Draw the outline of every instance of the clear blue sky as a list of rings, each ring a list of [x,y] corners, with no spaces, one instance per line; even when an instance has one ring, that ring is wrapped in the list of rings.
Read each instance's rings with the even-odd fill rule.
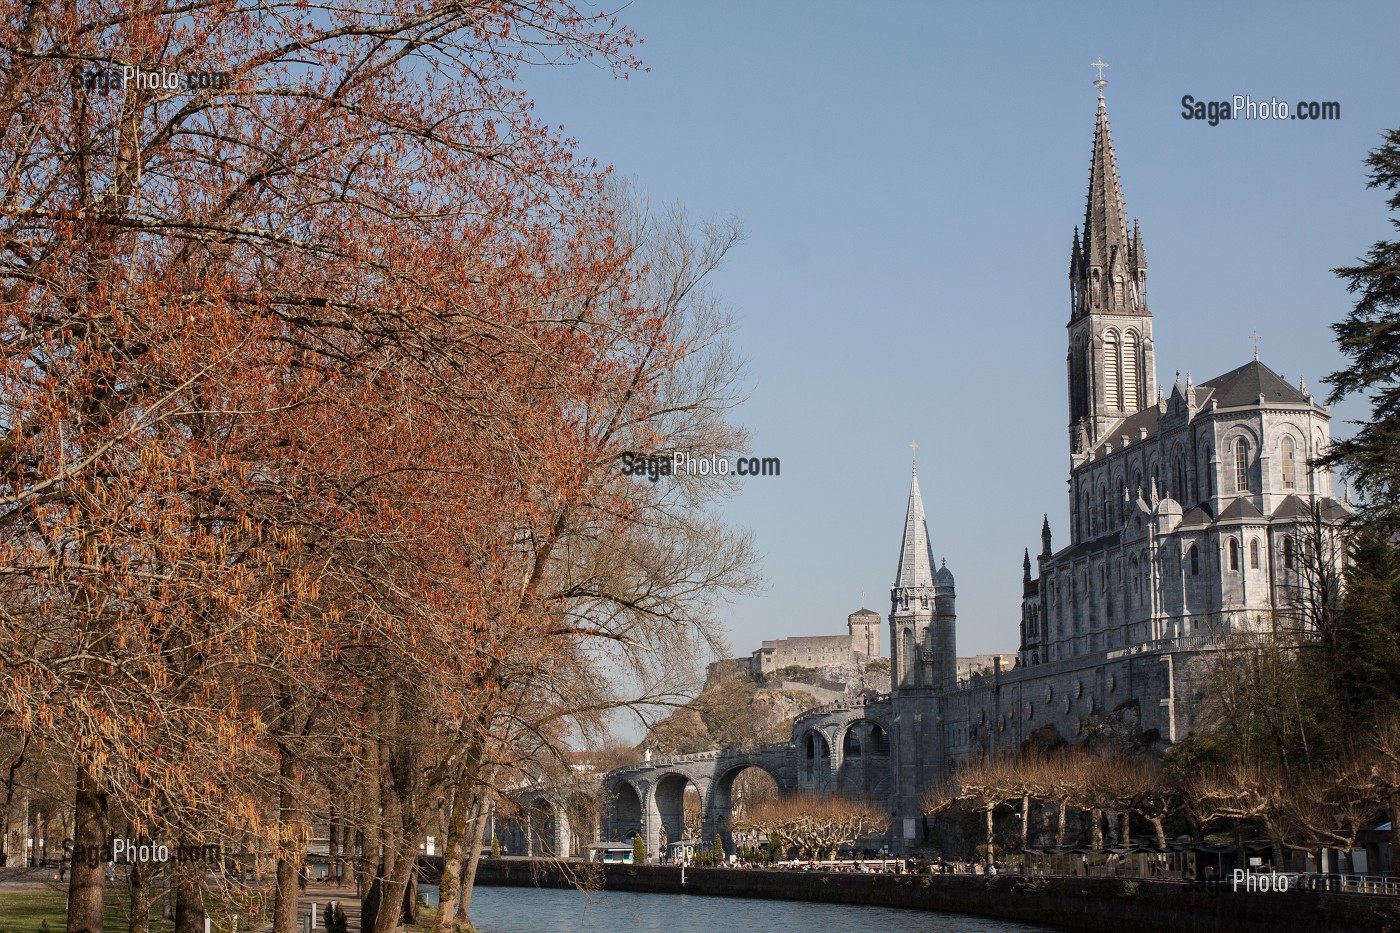
[[[1128,213],[1142,220],[1159,379],[1169,389],[1177,368],[1201,382],[1249,361],[1253,329],[1265,364],[1324,393],[1321,378],[1342,364],[1328,327],[1351,307],[1344,285],[1329,272],[1391,234],[1381,193],[1366,189],[1363,159],[1385,129],[1400,126],[1400,4],[1338,4],[875,3],[636,0],[620,14],[645,40],[639,51],[650,71],[621,82],[594,65],[526,71],[541,116],[577,137],[581,150],[637,181],[656,203],[680,201],[695,215],[739,215],[749,235],[715,281],[739,322],[734,342],[750,362],[751,396],[735,416],[753,431],[755,454],[781,457],[782,477],[751,479],[724,514],[754,531],[764,557],[765,593],[736,602],[727,613],[733,650],[745,655],[766,638],[843,632],[845,616],[862,604],[887,615],[909,483],[909,441],[915,438],[933,550],[957,574],[959,654],[1016,650],[1022,548],[1037,547],[1042,512],[1048,512],[1058,547],[1067,542],[1066,278],[1072,227],[1082,222],[1095,109],[1092,60],[1108,61],[1106,94]],[[1340,102],[1340,122],[1226,123],[1213,127],[1180,116],[1184,94],[1211,101],[1234,96]],[[1354,402],[1338,408],[1334,431],[1364,410]]]

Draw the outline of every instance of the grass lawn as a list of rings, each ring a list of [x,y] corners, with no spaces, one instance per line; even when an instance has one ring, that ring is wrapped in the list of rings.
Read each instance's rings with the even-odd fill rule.
[[[0,893],[0,933],[40,933],[46,921],[50,933],[63,933],[66,923],[66,891],[48,892],[20,892]],[[105,894],[104,929],[110,933],[119,933],[128,929],[127,902],[124,891],[108,890]],[[173,921],[162,919],[161,909],[158,904],[150,915],[150,933],[172,933],[174,925]],[[210,904],[210,914],[215,930],[228,927],[220,905]]]

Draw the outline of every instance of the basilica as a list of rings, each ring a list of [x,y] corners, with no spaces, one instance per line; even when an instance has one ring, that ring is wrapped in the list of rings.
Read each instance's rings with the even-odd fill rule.
[[[896,852],[924,842],[923,798],[931,786],[971,759],[1104,735],[1145,748],[1165,749],[1204,723],[1202,687],[1212,653],[1231,635],[1292,623],[1320,579],[1340,574],[1340,552],[1320,545],[1351,509],[1333,496],[1334,477],[1316,462],[1329,443],[1330,412],[1302,383],[1291,385],[1255,357],[1227,373],[1199,383],[1178,377],[1167,394],[1158,388],[1143,232],[1128,221],[1100,82],[1085,219],[1071,240],[1067,334],[1069,524],[1057,549],[1048,518],[1041,519],[1039,553],[1023,555],[1020,643],[1014,656],[995,655],[990,670],[972,672],[956,658],[956,582],[946,560],[934,560],[916,465],[911,480],[889,615],[890,692],[861,692],[803,712],[794,720],[792,742],[752,749],[732,748],[625,768],[606,776],[613,839],[640,832],[653,848],[663,828],[681,832],[684,785],[692,782],[704,801],[705,838],[727,826],[735,776],[747,767],[763,767],[785,791],[854,793],[884,803]],[[834,639],[842,653],[878,653],[878,617],[864,609],[850,618],[851,638]]]
[[[1312,578],[1304,559],[1319,527],[1329,527],[1349,511],[1333,494],[1334,478],[1315,462],[1328,445],[1330,413],[1302,383],[1291,385],[1257,358],[1200,384],[1178,376],[1168,395],[1158,390],[1145,251],[1138,222],[1128,223],[1103,93],[1099,95],[1085,220],[1071,244],[1067,362],[1070,519],[1063,545],[1056,547],[1048,519],[1043,518],[1038,555],[1024,554],[1020,638],[1016,664],[961,681],[956,670],[954,576],[932,553],[916,468],[912,478],[889,614],[892,687],[889,696],[800,716],[793,734],[800,755],[814,756],[823,748],[803,735],[830,731],[830,770],[839,788],[845,750],[860,750],[836,733],[867,719],[888,735],[889,776],[880,782],[905,845],[916,840],[926,788],[966,759],[1020,748],[1030,739],[1078,741],[1094,730],[1111,730],[1126,740],[1164,748],[1199,725],[1201,660],[1227,633],[1270,626],[1295,607]]]

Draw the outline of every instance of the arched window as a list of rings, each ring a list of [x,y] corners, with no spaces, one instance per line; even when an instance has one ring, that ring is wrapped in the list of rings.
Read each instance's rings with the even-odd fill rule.
[[[1190,571],[1193,576],[1199,575],[1199,563],[1198,552],[1196,546],[1192,545],[1189,551]]]
[[[1229,541],[1229,545],[1228,549],[1229,553],[1229,570],[1234,571],[1239,571],[1239,545],[1237,539],[1231,538]]]
[[[1241,438],[1236,441],[1235,448],[1235,458],[1236,492],[1243,493],[1248,491],[1248,468],[1249,448],[1246,440]]]
[[[1292,490],[1296,488],[1296,480],[1295,457],[1296,447],[1294,439],[1290,436],[1284,436],[1281,442],[1281,455],[1283,488]]]
[[[1178,453],[1174,458],[1175,476],[1175,485],[1173,491],[1173,497],[1183,506],[1187,504],[1188,493],[1187,486],[1187,472],[1184,456]]]
[[[1284,570],[1294,570],[1294,547],[1292,537],[1285,537],[1283,541],[1283,556]]]
[[[1122,274],[1114,276],[1114,296],[1115,308],[1122,308],[1124,304],[1124,286]]]
[[[1129,573],[1132,579],[1132,597],[1134,605],[1141,605],[1141,581],[1139,577],[1139,565],[1137,557],[1135,555],[1130,558],[1129,565]]]
[[[1250,568],[1256,570],[1260,569],[1260,565],[1259,542],[1257,538],[1253,538],[1250,543]]]
[[[1099,487],[1099,516],[1098,527],[1101,532],[1107,532],[1109,527],[1108,522],[1108,502],[1107,487],[1101,483]]]
[[[1137,335],[1135,331],[1129,330],[1123,334],[1122,347],[1122,376],[1124,408],[1128,410],[1137,410],[1143,404],[1139,394],[1137,349]]]
[[[1119,345],[1117,331],[1109,330],[1104,337],[1104,350],[1103,348],[1105,399],[1108,409],[1118,410],[1122,409],[1122,390],[1119,378]]]

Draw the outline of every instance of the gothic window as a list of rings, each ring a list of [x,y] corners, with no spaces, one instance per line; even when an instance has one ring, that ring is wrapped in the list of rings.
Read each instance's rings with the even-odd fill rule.
[[[1119,380],[1119,351],[1118,336],[1116,331],[1110,330],[1105,334],[1103,347],[1105,399],[1107,407],[1114,410],[1121,410],[1123,398],[1122,387]]]
[[[1179,452],[1174,456],[1175,478],[1175,486],[1173,490],[1173,498],[1183,505],[1187,503],[1187,474],[1184,456]]]
[[[1257,538],[1253,538],[1250,543],[1250,565],[1251,569],[1258,570],[1260,567],[1259,542]]]
[[[1134,474],[1133,487],[1130,491],[1133,496],[1137,496],[1141,494],[1142,488],[1142,477],[1141,470],[1135,470]]]
[[[1101,483],[1099,487],[1099,514],[1098,525],[1101,532],[1108,532],[1108,500],[1107,489],[1105,485]]]
[[[1124,409],[1137,410],[1142,404],[1138,389],[1138,339],[1135,331],[1129,330],[1123,334],[1121,372],[1122,376]]]
[[[1243,438],[1239,438],[1235,444],[1235,468],[1236,492],[1243,493],[1248,491],[1248,465],[1249,449],[1247,441]]]
[[[1237,539],[1231,538],[1229,541],[1229,570],[1234,571],[1239,571],[1239,545]]]
[[[1114,299],[1116,308],[1121,308],[1124,303],[1124,284],[1121,274],[1114,277]]]
[[[1100,272],[1098,268],[1093,268],[1091,278],[1091,301],[1094,306],[1099,306],[1099,296]]]
[[[1192,545],[1189,551],[1189,558],[1191,575],[1195,576],[1199,574],[1199,563],[1198,552],[1196,546]]]
[[[1294,570],[1294,547],[1292,537],[1285,536],[1282,545],[1284,570]]]
[[[1283,488],[1292,490],[1296,488],[1296,481],[1295,458],[1296,447],[1294,439],[1290,436],[1285,436],[1281,441],[1282,472]]]

